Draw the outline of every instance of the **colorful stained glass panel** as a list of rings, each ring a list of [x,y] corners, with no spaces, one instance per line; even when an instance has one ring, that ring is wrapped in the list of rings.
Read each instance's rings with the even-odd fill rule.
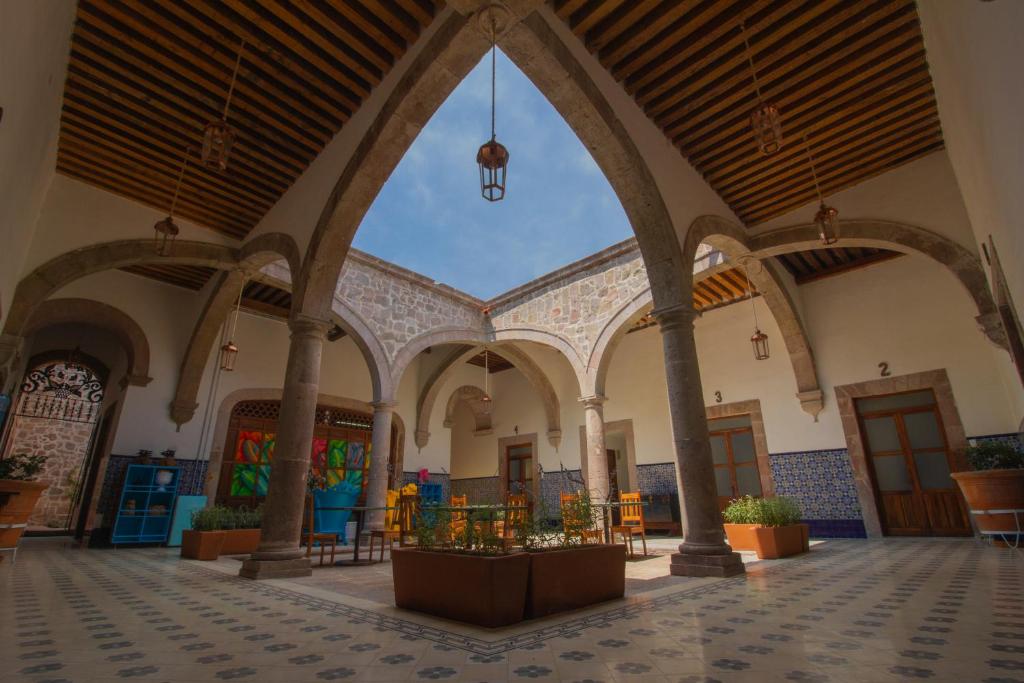
[[[235,462],[250,463],[256,463],[260,461],[261,445],[263,440],[263,436],[261,432],[257,430],[239,430],[234,457]]]

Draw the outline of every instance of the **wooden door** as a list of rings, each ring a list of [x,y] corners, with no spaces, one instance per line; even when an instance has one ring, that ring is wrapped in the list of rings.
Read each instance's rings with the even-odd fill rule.
[[[858,400],[858,416],[884,533],[892,535],[927,536],[971,535],[970,525],[960,494],[949,473],[955,468],[940,416],[931,391],[916,392]]]
[[[506,447],[506,469],[507,493],[516,494],[533,494],[533,478],[532,445],[528,443]]]
[[[757,461],[752,428],[749,423],[749,417],[711,421],[710,425],[710,438],[720,510],[724,510],[731,500],[746,495],[759,497],[763,494]]]

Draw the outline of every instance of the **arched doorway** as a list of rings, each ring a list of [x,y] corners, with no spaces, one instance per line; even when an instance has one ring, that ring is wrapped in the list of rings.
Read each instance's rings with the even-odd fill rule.
[[[280,400],[250,400],[239,402],[233,407],[228,424],[215,501],[221,505],[258,507],[266,495],[272,467],[280,409]],[[346,482],[360,487],[359,505],[364,502],[370,467],[374,461],[371,447],[373,418],[372,413],[346,407],[317,405],[310,461],[314,470],[324,478],[329,489]],[[391,453],[387,460],[389,487],[401,478],[400,468],[395,465],[398,442],[398,425],[392,425]]]

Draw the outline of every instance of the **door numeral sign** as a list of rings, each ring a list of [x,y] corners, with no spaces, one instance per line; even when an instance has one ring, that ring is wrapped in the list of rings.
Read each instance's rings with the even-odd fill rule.
[[[723,399],[722,395],[720,391],[715,391],[714,394],[716,403],[722,403]]]
[[[881,371],[880,374],[883,377],[887,377],[891,376],[891,371],[889,370],[889,366],[888,362],[880,362],[878,365]]]

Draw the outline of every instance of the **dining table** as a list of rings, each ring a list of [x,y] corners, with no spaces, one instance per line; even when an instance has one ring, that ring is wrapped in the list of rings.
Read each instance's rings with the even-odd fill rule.
[[[335,566],[365,566],[373,563],[372,558],[360,559],[361,538],[365,523],[365,513],[373,511],[394,511],[400,508],[384,506],[334,506],[330,507],[318,507],[316,511],[349,511],[356,519],[356,530],[353,548],[353,559],[341,559],[334,562]]]

